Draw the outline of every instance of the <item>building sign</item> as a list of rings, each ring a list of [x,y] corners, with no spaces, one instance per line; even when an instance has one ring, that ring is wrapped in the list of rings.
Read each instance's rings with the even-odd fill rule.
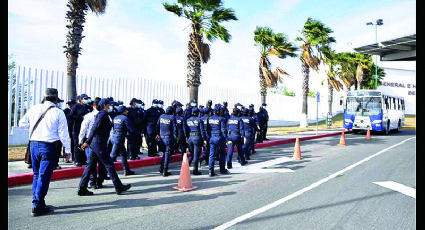
[[[415,90],[416,89],[416,85],[411,83],[405,83],[395,82],[391,82],[383,81],[381,85],[382,86],[396,87],[401,88],[409,88],[408,95],[416,95]]]
[[[408,70],[389,68],[384,68],[386,75],[382,80],[382,84],[378,86],[378,90],[391,95],[403,97],[405,100],[406,105],[405,114],[416,114],[416,70]]]

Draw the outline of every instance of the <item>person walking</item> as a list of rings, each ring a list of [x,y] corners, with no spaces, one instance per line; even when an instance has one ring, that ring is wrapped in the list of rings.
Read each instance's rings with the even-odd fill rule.
[[[227,122],[227,129],[229,132],[227,146],[228,144],[227,163],[227,168],[230,169],[232,168],[232,161],[234,149],[235,145],[237,147],[238,155],[240,163],[243,166],[248,163],[245,159],[245,158],[242,151],[242,142],[244,130],[243,123],[240,117],[239,116],[240,110],[237,108],[233,108],[233,113]]]
[[[46,88],[44,96],[44,102],[29,109],[19,122],[19,127],[29,127],[30,135],[30,148],[33,172],[32,196],[32,216],[38,216],[48,213],[53,210],[45,204],[45,200],[49,187],[50,182],[53,171],[58,159],[57,157],[61,150],[56,147],[62,142],[66,154],[71,154],[71,149],[67,121],[64,112],[55,106],[60,100],[58,96],[58,91],[54,88]]]
[[[199,113],[199,109],[195,107],[196,108],[192,108],[192,116],[185,122],[185,126],[184,130],[186,138],[188,138],[187,142],[190,150],[189,165],[194,161],[193,169],[192,174],[195,175],[199,175],[203,174],[198,170],[198,162],[200,153],[203,145],[206,144],[206,140],[207,138],[205,130],[203,121],[198,117]]]
[[[99,112],[96,116],[95,120],[89,135],[86,141],[81,147],[83,149],[90,147],[91,149],[89,157],[87,166],[86,166],[79,184],[79,189],[77,194],[80,196],[88,196],[93,195],[93,192],[87,190],[89,180],[89,176],[92,171],[96,169],[95,161],[100,160],[104,164],[107,171],[114,185],[117,194],[119,195],[131,188],[131,184],[123,185],[117,174],[114,164],[109,154],[107,146],[107,142],[109,138],[111,127],[112,129],[112,123],[107,113],[109,109],[110,103],[106,98],[101,99],[96,108]]]
[[[135,129],[130,119],[127,117],[128,113],[128,109],[124,106],[119,106],[117,109],[118,115],[113,120],[113,130],[112,134],[111,141],[113,145],[112,150],[110,155],[112,159],[112,161],[116,161],[119,154],[121,154],[123,167],[124,167],[124,176],[130,175],[134,175],[136,173],[131,170],[129,165],[127,161],[127,152],[124,145],[125,139],[127,133],[134,137],[138,136],[141,137],[141,133]]]
[[[84,117],[83,121],[81,125],[81,129],[79,135],[79,146],[81,146],[89,136],[89,133],[94,123],[95,117],[98,113],[99,112],[96,108],[101,99],[102,98],[96,97],[92,106],[93,106],[93,111],[84,115]],[[90,176],[89,183],[89,187],[98,188],[102,188],[102,184],[103,180],[107,177],[107,172],[105,167],[101,161],[96,161],[99,167],[99,177],[97,177],[97,173],[95,169]],[[91,149],[86,147],[85,151],[87,160],[88,159],[89,159]]]
[[[224,144],[227,138],[227,130],[226,125],[225,118],[220,115],[224,109],[220,104],[216,104],[213,110],[214,113],[215,114],[208,118],[208,129],[211,134],[210,141],[209,169],[209,176],[212,177],[216,175],[214,171],[215,159],[217,154],[219,161],[219,168],[221,174],[228,174],[229,172],[225,167],[226,153],[224,148],[225,144]]]
[[[163,153],[160,166],[159,172],[165,177],[166,177],[172,174],[168,172],[169,160],[170,156],[174,153],[174,145],[176,141],[177,135],[177,128],[176,119],[174,115],[174,109],[172,106],[168,106],[164,114],[159,117],[156,129],[157,133],[156,139],[159,141],[160,145],[163,145]]]

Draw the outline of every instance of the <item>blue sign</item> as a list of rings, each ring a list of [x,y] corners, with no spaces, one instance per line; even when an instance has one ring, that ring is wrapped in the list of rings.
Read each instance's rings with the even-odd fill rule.
[[[319,102],[320,102],[320,92],[317,92],[316,97],[316,101]]]

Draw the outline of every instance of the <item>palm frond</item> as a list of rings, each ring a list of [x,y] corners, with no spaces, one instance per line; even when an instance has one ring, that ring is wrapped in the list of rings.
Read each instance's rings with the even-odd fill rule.
[[[97,15],[103,14],[105,11],[107,4],[107,0],[86,0],[86,2],[89,7],[92,11],[93,12]]]
[[[166,10],[175,14],[180,17],[181,15],[182,17],[183,9],[176,4],[173,4],[163,3],[163,5],[165,9]]]

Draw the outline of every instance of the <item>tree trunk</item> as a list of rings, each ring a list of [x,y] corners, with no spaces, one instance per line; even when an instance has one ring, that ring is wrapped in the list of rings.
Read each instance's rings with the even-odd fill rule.
[[[187,57],[188,61],[187,72],[188,70],[187,77],[187,85],[190,91],[190,96],[189,100],[195,99],[198,103],[198,89],[200,84],[201,84],[200,80],[201,74],[201,58],[199,53],[196,48],[196,42],[201,45],[202,38],[199,33],[200,33],[200,25],[192,25],[192,32],[190,35],[188,46],[188,53]]]
[[[76,56],[69,54],[67,56],[67,65],[68,63],[67,70],[67,100],[74,99],[76,99],[77,94],[76,89],[76,76],[77,60],[78,56],[74,57]]]
[[[264,79],[263,72],[262,73],[261,64],[259,68],[260,85],[260,91],[261,99],[261,103],[266,103],[267,91],[267,87]]]
[[[303,60],[302,69],[303,73],[302,86],[302,110],[300,120],[300,128],[306,128],[308,125],[308,116],[307,118],[308,110],[308,103],[307,98],[308,100],[309,84],[309,67]]]
[[[329,112],[332,116],[332,110],[333,94],[333,88],[331,84],[329,83],[329,79],[328,81],[328,114]]]
[[[64,46],[67,59],[67,100],[72,99],[76,99],[77,94],[76,89],[76,70],[78,66],[78,57],[80,53],[81,48],[80,46],[83,36],[82,34],[84,26],[83,25],[85,21],[85,17],[87,9],[86,1],[82,0],[69,0],[67,5],[68,9],[66,14],[66,18],[68,23],[66,26],[68,30],[66,37],[66,46]]]
[[[198,101],[198,92],[199,86],[189,86],[189,94],[190,100],[195,99],[197,103]]]

